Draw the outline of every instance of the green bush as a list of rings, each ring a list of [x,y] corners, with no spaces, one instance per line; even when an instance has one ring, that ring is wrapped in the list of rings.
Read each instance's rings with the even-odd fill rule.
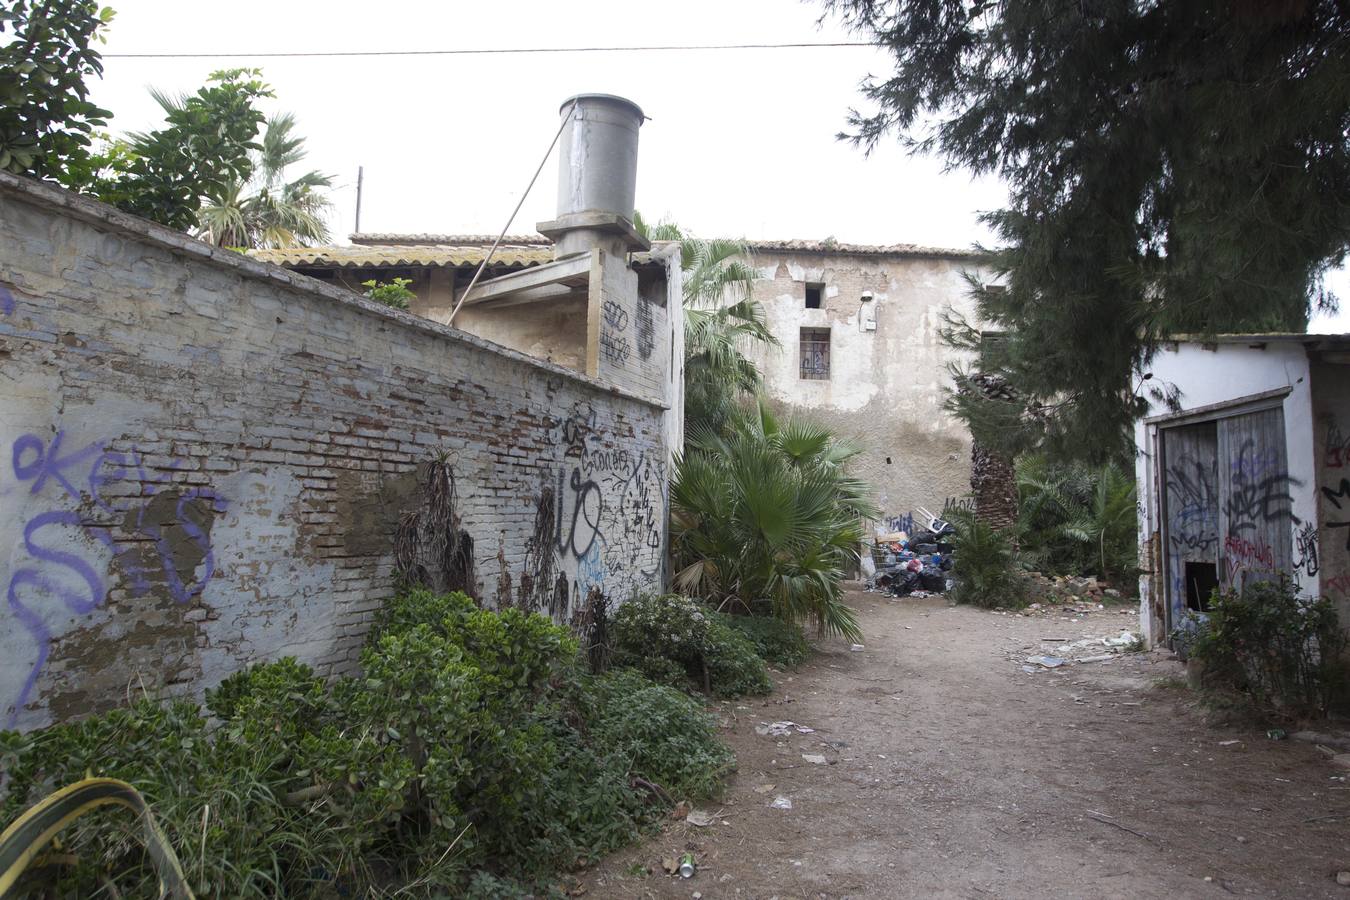
[[[768,693],[772,686],[763,660],[756,654],[754,643],[695,600],[677,595],[640,596],[620,606],[613,618],[614,651],[612,661],[615,666],[636,668],[661,683],[692,685],[721,697]]]
[[[584,693],[583,710],[588,729],[598,744],[627,754],[633,772],[664,788],[673,797],[704,797],[717,793],[724,776],[734,768],[734,755],[715,736],[715,722],[696,699],[666,686],[653,684],[631,669],[620,669],[591,679]]]
[[[1240,592],[1217,593],[1195,635],[1190,655],[1200,664],[1203,686],[1244,693],[1257,709],[1296,718],[1313,715],[1324,715],[1350,701],[1350,686],[1347,682],[1346,634],[1341,630],[1335,606],[1329,599],[1299,598],[1295,585],[1284,583],[1255,582]]]
[[[405,310],[409,308],[411,300],[416,299],[416,294],[407,286],[412,283],[411,279],[395,277],[391,282],[379,282],[373,279],[362,282],[361,286],[367,288],[364,295],[368,298],[392,308]]]
[[[1039,572],[1076,576],[1092,574],[1132,593],[1137,587],[1137,497],[1133,473],[1111,462],[1097,468],[1078,462],[1057,462],[1041,454],[1029,454],[1017,460],[1018,515],[1017,532],[1021,551]]]
[[[811,655],[811,648],[800,626],[774,617],[762,616],[720,615],[719,620],[733,628],[749,640],[754,647],[756,654],[769,664],[782,668],[794,667],[805,661]]]
[[[986,607],[1017,607],[1026,604],[1027,586],[1019,565],[1016,551],[1008,534],[993,528],[968,511],[955,510],[951,514],[951,521],[956,530],[954,559],[951,574],[956,586],[949,594],[955,602]]]
[[[772,689],[765,662],[757,653],[755,646],[747,637],[718,618],[712,621],[705,647],[705,656],[711,689],[715,696],[725,698],[768,694]]]
[[[0,810],[8,821],[52,791],[89,773],[127,779],[145,795],[179,856],[195,891],[201,898],[362,896],[400,887],[414,895],[464,895],[466,891],[533,890],[559,867],[571,867],[620,846],[660,815],[653,789],[632,779],[636,775],[664,788],[666,798],[714,793],[733,760],[698,701],[629,670],[597,678],[585,673],[574,639],[539,615],[478,610],[468,597],[411,592],[389,603],[362,654],[363,676],[325,685],[308,667],[289,659],[248,668],[207,693],[207,707],[220,724],[212,728],[194,703],[148,701],[28,735],[0,732]],[[155,879],[128,815],[99,810],[69,826],[63,836],[81,862],[60,872],[60,896],[93,896],[106,877],[123,896],[153,896]]]

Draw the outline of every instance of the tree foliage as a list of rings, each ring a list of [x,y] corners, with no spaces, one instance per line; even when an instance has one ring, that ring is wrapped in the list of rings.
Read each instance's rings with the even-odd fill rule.
[[[0,7],[0,36],[8,32],[10,37],[0,44],[0,170],[46,179],[72,186],[89,172],[91,137],[95,128],[103,127],[110,113],[89,101],[85,78],[102,74],[102,60],[93,45],[103,40],[100,30],[112,20],[113,11],[89,0],[13,0]]]
[[[733,417],[741,401],[757,393],[762,385],[761,374],[745,352],[756,343],[778,346],[778,341],[769,330],[760,303],[752,296],[753,283],[760,277],[752,264],[749,248],[743,241],[727,239],[704,239],[689,235],[674,223],[647,224],[637,215],[638,231],[650,239],[676,241],[680,243],[685,331],[685,425],[719,429]]]
[[[893,131],[913,150],[939,152],[953,165],[1002,176],[1011,190],[1008,208],[985,215],[1003,244],[992,260],[1008,289],[979,295],[980,319],[1010,333],[1001,367],[1033,404],[1044,409],[1043,435],[1101,459],[1118,451],[1125,426],[1143,407],[1142,382],[1153,349],[1166,334],[1303,329],[1311,309],[1334,306],[1320,280],[1327,268],[1343,262],[1350,236],[1350,143],[1346,126],[1350,103],[1350,9],[1337,0],[1180,0],[1164,3],[1129,0],[1042,0],[1011,4],[966,0],[824,0],[848,25],[877,39],[895,58],[893,74],[863,84],[871,110],[851,113],[852,138],[868,147]]]
[[[213,72],[206,85],[190,96],[172,97],[156,90],[151,92],[166,114],[165,126],[150,132],[133,134],[108,155],[109,170],[96,179],[94,189],[101,199],[122,209],[186,232],[196,226],[198,212],[209,197],[220,197],[235,182],[248,179],[253,172],[252,152],[262,149],[256,139],[265,116],[254,106],[257,99],[273,96],[257,69],[233,69]]]
[[[840,584],[846,566],[856,559],[862,537],[860,519],[874,513],[865,497],[865,485],[845,472],[845,463],[859,452],[821,427],[798,420],[778,421],[762,402],[755,410],[739,413],[722,433],[702,428],[689,435],[687,452],[677,463],[671,487],[672,555],[677,566],[674,581],[680,590],[718,604],[732,604],[747,611],[767,611],[789,622],[810,622],[823,630],[854,638],[860,634],[852,611],[843,604]]]
[[[1057,463],[1040,454],[1028,454],[1017,461],[1016,478],[1019,500],[1017,531],[1020,549],[1041,572],[1071,575],[1092,574],[1129,590],[1137,577],[1137,496],[1133,477],[1112,462],[1096,467],[1080,463]]]
[[[302,162],[307,155],[303,137],[295,134],[296,117],[287,113],[269,117],[262,139],[261,149],[251,156],[251,177],[236,178],[217,193],[211,195],[200,211],[197,224],[203,238],[219,246],[257,248],[279,248],[320,244],[330,239],[324,216],[331,206],[323,191],[332,187],[332,177],[312,169],[291,180],[286,179],[287,169]]]

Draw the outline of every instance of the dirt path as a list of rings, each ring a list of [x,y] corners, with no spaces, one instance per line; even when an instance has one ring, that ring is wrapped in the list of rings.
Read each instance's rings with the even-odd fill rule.
[[[892,601],[855,591],[851,596],[867,636],[863,652],[832,640],[803,668],[778,677],[773,696],[720,706],[739,764],[714,825],[699,829],[680,821],[580,877],[591,898],[702,898],[993,897],[1334,897],[1350,900],[1350,889],[1334,883],[1335,871],[1350,868],[1350,781],[1315,746],[1236,729],[1207,727],[1187,692],[1176,684],[1179,666],[1150,653],[1028,674],[1020,668],[1043,638],[1115,634],[1136,624],[1132,611],[1100,610],[1073,622],[1056,612],[1023,617],[947,606],[942,599]],[[695,852],[700,870],[690,881],[666,877],[660,861],[688,850]],[[785,719],[815,728],[815,733],[778,737],[757,734],[755,726]],[[790,811],[768,806],[779,795],[791,799]],[[801,754],[823,754],[829,764],[811,764]]]

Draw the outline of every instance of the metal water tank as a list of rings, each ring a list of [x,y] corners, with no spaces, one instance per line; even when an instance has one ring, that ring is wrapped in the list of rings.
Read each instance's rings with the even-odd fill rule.
[[[581,213],[609,213],[631,220],[634,214],[639,130],[645,117],[641,109],[630,100],[607,94],[580,94],[565,100],[560,109],[563,116],[571,115],[563,129],[561,137],[557,213],[560,224]]]

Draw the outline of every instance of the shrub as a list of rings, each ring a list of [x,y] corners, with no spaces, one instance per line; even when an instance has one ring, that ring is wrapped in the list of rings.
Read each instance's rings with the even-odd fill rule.
[[[411,301],[416,298],[415,293],[407,287],[412,283],[411,279],[396,277],[390,282],[379,282],[373,279],[362,282],[361,286],[367,288],[364,295],[368,298],[392,308],[404,310],[408,309]]]
[[[705,649],[705,657],[711,690],[716,697],[728,698],[749,695],[763,695],[769,693],[772,687],[764,660],[757,654],[754,644],[744,635],[719,619],[712,620]]]
[[[754,647],[756,654],[768,663],[781,668],[789,668],[800,664],[810,656],[811,648],[800,626],[774,617],[758,616],[723,615],[717,618],[747,638]]]
[[[1070,575],[1092,574],[1132,591],[1137,587],[1137,497],[1133,473],[1111,462],[1095,468],[1079,462],[1057,462],[1041,454],[1028,454],[1017,461],[1016,474],[1018,493],[1018,536],[1021,550],[1040,572]]]
[[[555,868],[585,862],[626,842],[659,814],[652,789],[631,780],[636,774],[678,795],[712,794],[733,760],[698,701],[629,670],[595,679],[587,673],[571,636],[539,615],[479,610],[463,595],[436,596],[419,590],[390,601],[362,654],[363,676],[325,685],[308,667],[289,659],[237,672],[208,693],[207,705],[220,724],[212,729],[193,703],[144,700],[122,709],[28,735],[0,732],[0,810],[8,821],[52,790],[89,774],[123,778],[142,791],[176,850],[195,891],[203,898],[366,896],[405,885],[408,893],[494,896],[537,889]],[[128,815],[101,810],[77,820],[63,834],[80,862],[60,871],[59,896],[92,896],[107,878],[122,896],[154,896],[155,876]]]
[[[993,528],[970,512],[957,510],[951,513],[952,524],[956,528],[954,561],[951,573],[956,585],[950,595],[955,602],[985,607],[1020,606],[1026,602],[1026,585],[1018,564],[1017,555],[1008,534]]]
[[[1290,581],[1252,583],[1240,592],[1216,593],[1206,620],[1198,630],[1191,653],[1200,662],[1204,687],[1234,690],[1246,695],[1257,709],[1292,716],[1323,715],[1347,701],[1346,634],[1341,630],[1334,604],[1330,600],[1301,598]]]
[[[287,886],[310,885],[336,879],[338,857],[326,832],[331,821],[325,810],[311,813],[285,804],[278,771],[283,763],[275,745],[253,746],[224,735],[211,740],[196,705],[180,700],[163,704],[142,700],[103,715],[55,726],[26,736],[2,735],[9,761],[2,809],[6,823],[53,790],[90,774],[125,779],[142,792],[179,857],[192,888],[199,897],[276,897]],[[94,896],[106,877],[123,896],[157,896],[157,875],[136,835],[135,821],[122,810],[106,810],[82,817],[63,831],[62,838],[80,862],[60,872],[56,889],[64,896]]]
[[[637,597],[620,606],[614,616],[614,665],[637,668],[661,683],[691,683],[720,697],[767,693],[772,688],[764,663],[749,640],[695,600],[677,595]],[[684,677],[678,678],[676,666]]]
[[[857,563],[861,538],[860,519],[876,512],[864,498],[866,486],[846,472],[848,461],[860,452],[822,427],[798,420],[778,421],[762,402],[755,410],[744,410],[731,418],[720,432],[697,428],[688,434],[687,453],[675,465],[670,488],[672,558],[675,566],[674,583],[682,590],[720,607],[729,602],[746,611],[766,606],[774,616],[792,622],[812,622],[819,630],[859,641],[861,634],[853,611],[843,600],[841,584],[845,571]]]
[[[671,688],[651,683],[633,670],[621,669],[591,679],[583,693],[582,710],[589,732],[598,744],[626,754],[631,761],[632,772],[663,787],[673,797],[704,797],[717,793],[724,776],[734,768],[734,755],[715,736],[714,721],[696,699]]]

